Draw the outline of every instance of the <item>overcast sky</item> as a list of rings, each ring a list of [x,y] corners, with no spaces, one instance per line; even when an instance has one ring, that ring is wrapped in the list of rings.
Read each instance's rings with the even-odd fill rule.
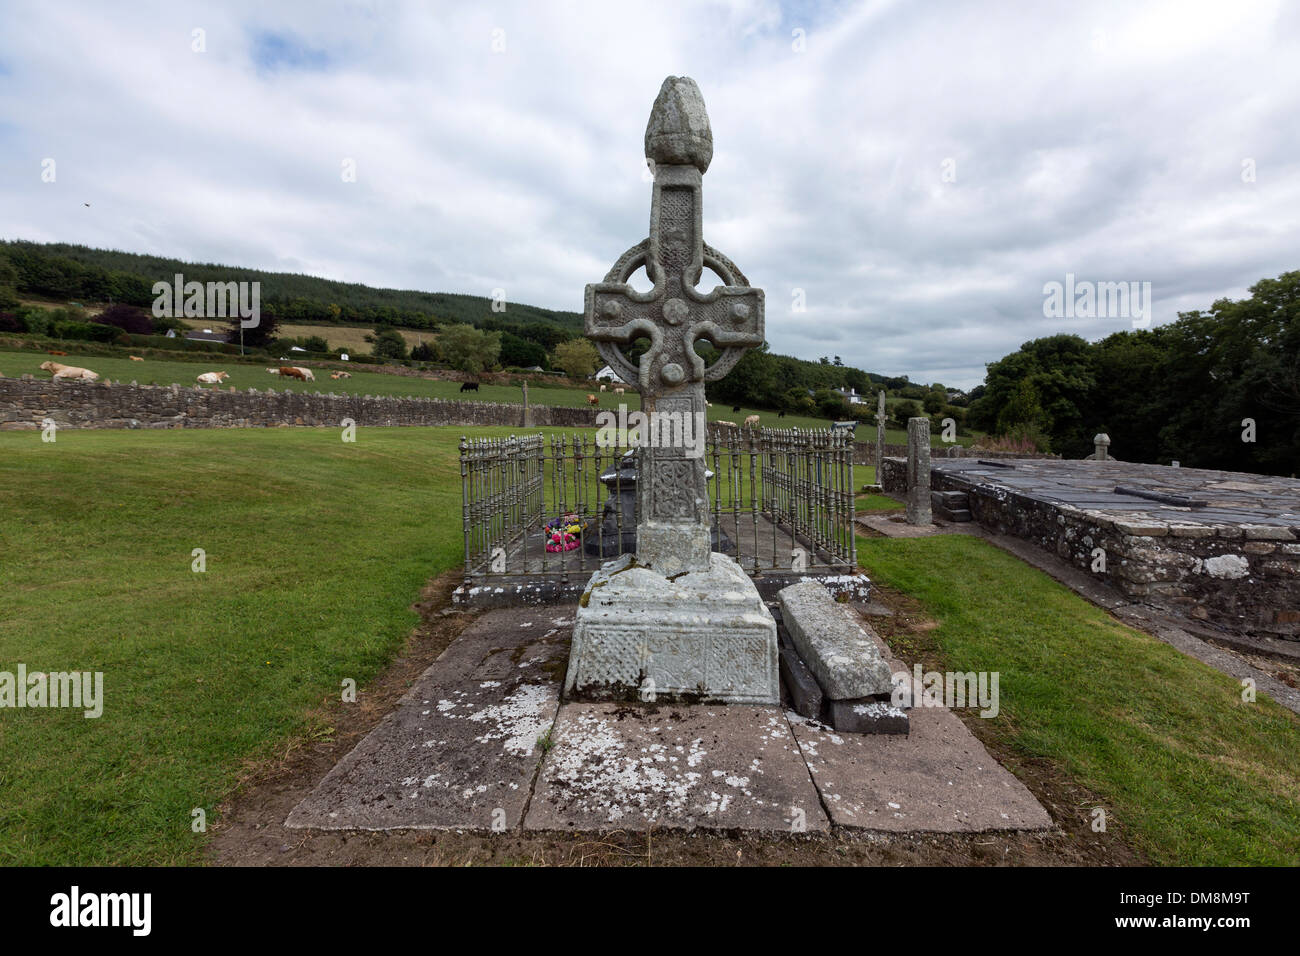
[[[0,4],[0,237],[76,243],[396,287],[486,295],[503,287],[509,300],[580,312],[583,289],[647,233],[650,188],[641,152],[647,113],[665,75],[689,74],[701,85],[714,132],[715,157],[704,181],[704,239],[731,257],[767,297],[767,337],[775,351],[810,358],[831,354],[867,370],[970,388],[983,379],[984,366],[1032,338],[1066,330],[1094,339],[1132,325],[1128,318],[1045,318],[1043,284],[1076,280],[1151,282],[1155,325],[1300,265],[1300,3],[765,3],[277,3],[4,3]],[[55,182],[42,182],[42,161],[53,158]],[[344,182],[344,160],[355,162],[355,182]]]

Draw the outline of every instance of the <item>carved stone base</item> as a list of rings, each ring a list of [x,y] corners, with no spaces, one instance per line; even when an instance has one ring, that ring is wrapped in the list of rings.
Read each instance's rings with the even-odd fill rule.
[[[777,625],[750,579],[732,558],[712,552],[708,569],[668,577],[636,565],[634,556],[626,555],[605,564],[592,578],[578,605],[564,694],[569,699],[681,700],[706,703],[778,704],[779,700]]]

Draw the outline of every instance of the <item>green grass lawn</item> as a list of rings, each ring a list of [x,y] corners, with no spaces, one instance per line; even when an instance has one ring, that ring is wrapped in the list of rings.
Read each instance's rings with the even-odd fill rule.
[[[873,511],[894,511],[903,509],[905,505],[885,495],[875,494],[858,495],[856,499],[856,512]]]
[[[953,671],[999,671],[1001,715],[990,723],[997,738],[1025,757],[1045,759],[1099,795],[1114,825],[1154,862],[1175,865],[1294,864],[1300,861],[1300,718],[1263,696],[1255,703],[1243,703],[1240,683],[1111,618],[1044,574],[981,540],[964,535],[919,539],[858,538],[859,561],[875,580],[914,596],[940,625],[931,633]]]
[[[350,677],[362,683],[390,660],[417,619],[409,609],[427,580],[462,560],[456,429],[359,429],[355,444],[344,444],[336,429],[133,432],[64,430],[54,444],[43,444],[35,433],[0,433],[0,581],[6,601],[0,620],[0,669],[103,671],[105,711],[97,721],[67,710],[0,710],[0,864],[180,863],[196,861],[202,839],[189,830],[192,808],[211,810],[232,785],[243,759],[265,754],[287,735],[307,730],[303,715]],[[206,550],[206,573],[191,571],[193,548]]]
[[[389,661],[417,619],[409,609],[427,579],[458,565],[462,557],[457,445],[461,429],[361,429],[356,444],[344,444],[337,429],[146,431],[63,431],[48,445],[34,432],[0,433],[0,581],[6,601],[0,620],[0,669],[103,671],[105,714],[95,721],[68,710],[0,710],[0,864],[197,863],[204,837],[190,832],[192,808],[211,810],[230,792],[245,761],[273,754],[290,734],[328,734],[307,716],[349,677],[363,684]],[[1300,860],[1299,720],[1267,699],[1244,705],[1238,683],[1111,619],[1034,569],[972,537],[947,536],[912,540],[858,539],[861,561],[876,580],[915,596],[940,624],[931,634],[953,670],[999,670],[1002,712],[989,729],[1013,752],[1046,761],[1101,798],[1117,828],[1153,861],[1174,863],[1276,863]],[[193,548],[206,549],[207,572],[191,571]]]

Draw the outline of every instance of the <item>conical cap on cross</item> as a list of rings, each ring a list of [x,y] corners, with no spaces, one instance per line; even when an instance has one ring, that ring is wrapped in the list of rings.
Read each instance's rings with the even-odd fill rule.
[[[713,142],[711,130],[702,95],[695,81],[688,77],[670,77],[665,79],[652,108],[645,135],[645,157],[657,165],[688,165],[696,167],[702,175],[707,170],[713,156]]]

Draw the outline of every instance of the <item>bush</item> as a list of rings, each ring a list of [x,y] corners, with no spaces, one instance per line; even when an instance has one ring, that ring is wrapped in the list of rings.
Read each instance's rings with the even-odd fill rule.
[[[154,323],[149,314],[136,307],[128,305],[114,305],[93,318],[94,322],[114,327],[131,334],[148,335],[154,333]]]
[[[25,331],[24,323],[20,319],[17,314],[10,312],[0,312],[0,333],[17,333]]]
[[[56,321],[52,323],[51,332],[52,336],[59,339],[72,340],[81,340],[97,342],[109,342],[114,340],[121,331],[115,327],[91,322],[65,321]]]
[[[909,400],[897,403],[889,413],[893,419],[893,423],[899,427],[906,429],[908,420],[913,417],[921,417],[923,409],[916,401]]]
[[[407,352],[405,341],[401,334],[394,329],[376,330],[372,351],[377,356],[399,360],[405,359]]]

